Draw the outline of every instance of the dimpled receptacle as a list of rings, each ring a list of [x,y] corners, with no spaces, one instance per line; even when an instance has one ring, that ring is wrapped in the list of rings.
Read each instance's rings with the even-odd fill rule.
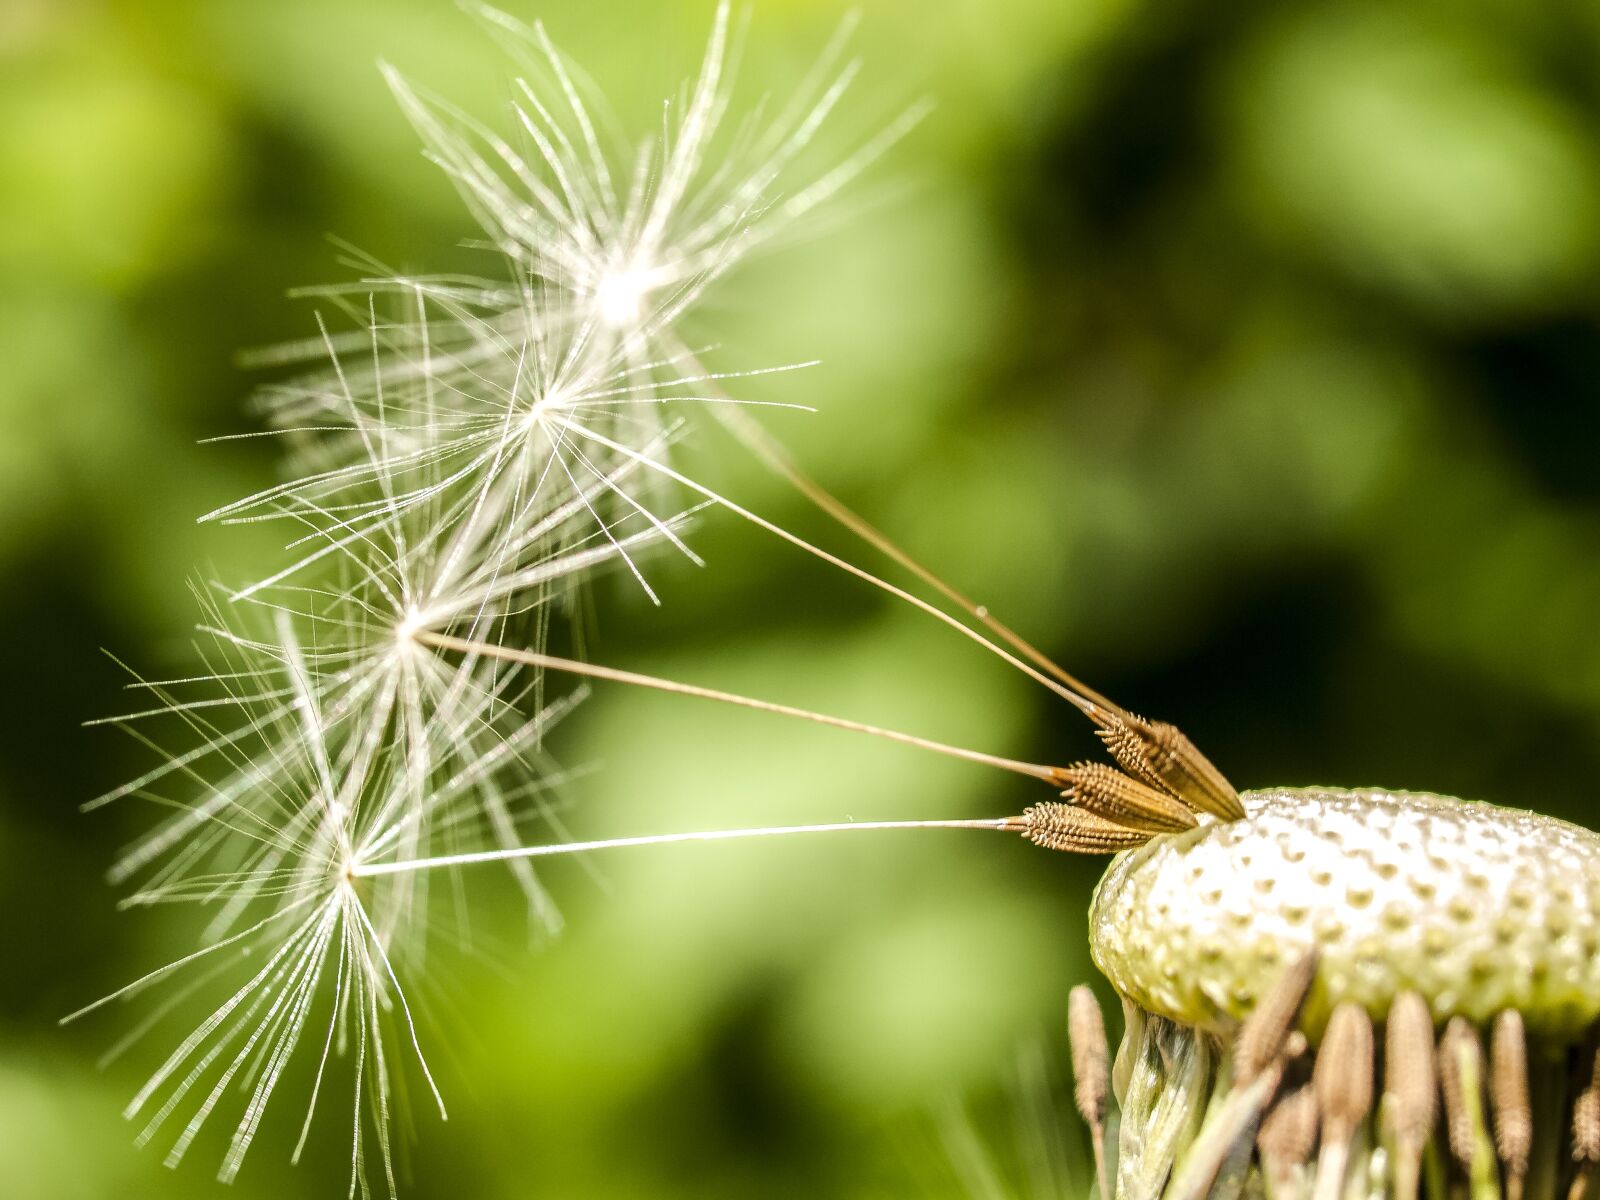
[[[1162,837],[1117,856],[1095,894],[1090,918],[1093,959],[1120,993],[1148,1012],[1219,1034],[1235,1027],[1290,963],[1315,946],[1322,964],[1303,1018],[1306,1029],[1316,1035],[1333,1004],[1353,1000],[1381,1021],[1400,992],[1412,990],[1427,998],[1436,1022],[1458,1014],[1481,1024],[1507,1008],[1520,1011],[1531,1033],[1570,1037],[1600,1018],[1600,835],[1547,816],[1433,795],[1374,790],[1284,789],[1241,794],[1247,817]]]

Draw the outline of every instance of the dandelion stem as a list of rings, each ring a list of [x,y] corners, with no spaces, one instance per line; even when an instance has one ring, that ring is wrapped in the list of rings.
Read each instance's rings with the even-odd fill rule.
[[[756,420],[735,406],[712,410],[724,426],[758,458],[831,519],[954,604],[1017,653],[1095,706],[1117,715],[1122,711],[1117,705],[1072,675],[990,612],[987,606],[973,600],[917,559],[805,472],[771,434]]]
[[[1039,779],[1056,786],[1063,786],[1061,769],[983,753],[856,721],[704,687],[531,651],[421,630],[412,635],[418,642],[442,649],[510,661],[536,667],[716,701],[870,735]]]
[[[815,557],[928,614],[989,651],[1019,671],[1072,704],[1092,720],[1100,724],[1107,715],[1105,708],[1020,658],[944,610],[904,589],[813,544],[687,477],[663,463],[569,420],[567,429],[633,461],[638,462]]]
[[[971,829],[1021,833],[1026,828],[1020,817],[1005,818],[852,822],[687,832],[518,847],[392,862],[356,864],[348,871],[351,877],[369,877],[516,859],[576,854],[607,849],[784,836],[797,834],[876,830],[942,829]]]

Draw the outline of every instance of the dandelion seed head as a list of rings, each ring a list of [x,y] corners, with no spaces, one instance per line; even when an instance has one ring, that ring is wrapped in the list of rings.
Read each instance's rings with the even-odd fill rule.
[[[1248,817],[1158,839],[1117,859],[1096,891],[1091,920],[1094,961],[1121,992],[1148,1011],[1191,1026],[1222,1031],[1248,1013],[1292,957],[1315,947],[1323,957],[1306,1020],[1315,1029],[1333,1004],[1355,1000],[1380,1021],[1401,993],[1414,990],[1428,999],[1438,1021],[1457,1014],[1484,1023],[1504,1008],[1516,1008],[1538,1033],[1570,1036],[1600,1015],[1600,835],[1546,816],[1430,795],[1313,789],[1249,793],[1244,799]]]

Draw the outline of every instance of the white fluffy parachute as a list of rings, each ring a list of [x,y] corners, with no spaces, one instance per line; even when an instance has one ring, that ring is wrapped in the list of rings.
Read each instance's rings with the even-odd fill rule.
[[[286,561],[257,581],[196,588],[206,616],[197,643],[202,669],[179,680],[130,684],[151,702],[114,721],[158,754],[155,767],[92,804],[146,800],[160,816],[113,868],[131,906],[190,905],[204,913],[200,948],[93,1005],[165,995],[116,1052],[129,1053],[169,1024],[178,1038],[128,1108],[143,1141],[163,1140],[175,1164],[216,1113],[237,1113],[220,1177],[233,1178],[297,1060],[310,1072],[299,1145],[335,1103],[352,1138],[350,1194],[396,1190],[392,1159],[410,1074],[442,1113],[407,990],[420,984],[429,934],[451,926],[467,890],[447,864],[498,858],[511,870],[536,923],[554,929],[560,917],[530,864],[543,851],[568,850],[553,799],[562,777],[541,746],[545,734],[582,694],[546,699],[538,655],[574,590],[598,568],[622,566],[653,599],[641,558],[660,546],[694,557],[683,537],[696,506],[719,499],[667,465],[683,407],[734,403],[721,386],[738,373],[708,371],[678,334],[679,322],[730,267],[789,230],[899,138],[920,115],[912,111],[821,171],[800,169],[856,74],[843,27],[792,98],[730,124],[732,23],[722,4],[698,76],[671,102],[656,136],[634,144],[543,30],[486,7],[474,10],[524,66],[504,132],[493,129],[384,68],[400,105],[481,226],[491,267],[480,277],[401,276],[367,260],[363,279],[317,292],[346,324],[260,357],[306,370],[260,393],[268,431],[287,447],[285,481],[208,514],[221,522],[269,522],[288,531]]]

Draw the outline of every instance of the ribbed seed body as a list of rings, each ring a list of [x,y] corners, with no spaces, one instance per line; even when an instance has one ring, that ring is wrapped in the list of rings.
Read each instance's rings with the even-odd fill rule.
[[[1592,1055],[1588,1082],[1575,1101],[1572,1124],[1573,1130],[1573,1157],[1575,1161],[1591,1166],[1600,1164],[1600,1054]]]
[[[1391,1121],[1396,1138],[1406,1146],[1420,1146],[1432,1131],[1435,1119],[1437,1086],[1434,1061],[1434,1028],[1427,1002],[1416,992],[1406,992],[1399,996],[1387,1016],[1385,1052],[1385,1093],[1390,1097]]]
[[[1519,1013],[1507,1009],[1498,1015],[1492,1028],[1490,1047],[1490,1094],[1493,1112],[1493,1133],[1497,1153],[1509,1179],[1520,1179],[1527,1171],[1532,1138],[1532,1120],[1525,1030]]]
[[[1232,785],[1178,727],[1167,722],[1149,720],[1127,712],[1111,719],[1099,735],[1120,766],[1131,775],[1179,798],[1194,811],[1206,812],[1227,820],[1237,820],[1246,814]]]
[[[1107,765],[1098,763],[1079,763],[1061,772],[1062,779],[1068,784],[1062,795],[1072,803],[1095,815],[1130,828],[1152,833],[1171,832],[1195,828],[1197,823],[1194,813],[1177,799]]]
[[[1319,1114],[1315,1096],[1310,1084],[1304,1084],[1281,1096],[1263,1121],[1258,1139],[1261,1155],[1277,1179],[1289,1170],[1304,1165],[1310,1158],[1317,1141]]]
[[[1319,1031],[1332,1001],[1355,1001],[1380,1022],[1402,990],[1428,996],[1436,1020],[1459,1014],[1484,1024],[1505,1008],[1520,1010],[1530,1033],[1570,1036],[1600,1017],[1600,835],[1548,817],[1426,794],[1302,789],[1244,793],[1246,818],[1161,837],[1117,857],[1097,890],[1091,912],[1091,947],[1096,963],[1119,991],[1149,1012],[1223,1034],[1252,1009],[1289,964],[1315,946],[1322,958],[1317,981],[1303,1018],[1308,1029]]]
[[[1109,1092],[1109,1047],[1101,1009],[1090,988],[1080,984],[1069,993],[1068,1029],[1075,1088],[1075,1100],[1079,1113],[1093,1126],[1098,1127],[1103,1120]]]
[[[1281,1055],[1288,1036],[1297,1026],[1301,1010],[1315,976],[1319,959],[1314,950],[1291,964],[1267,992],[1260,1003],[1243,1023],[1234,1047],[1235,1076],[1241,1082],[1247,1082],[1262,1072]]]
[[[1040,847],[1067,852],[1101,854],[1142,845],[1151,837],[1150,833],[1120,825],[1085,810],[1061,802],[1047,802],[1031,806],[1024,811],[1025,836]]]
[[[1321,1114],[1325,1139],[1347,1139],[1367,1114],[1371,1106],[1373,1087],[1373,1028],[1364,1008],[1351,1003],[1342,1003],[1335,1009],[1330,1020],[1322,1049],[1317,1056],[1313,1076],[1313,1087]]]
[[[1394,1146],[1394,1190],[1397,1200],[1413,1200],[1419,1191],[1422,1154],[1434,1128],[1438,1090],[1434,1051],[1434,1028],[1428,1004],[1418,993],[1408,991],[1399,994],[1387,1017],[1385,1033],[1385,1108]]]

